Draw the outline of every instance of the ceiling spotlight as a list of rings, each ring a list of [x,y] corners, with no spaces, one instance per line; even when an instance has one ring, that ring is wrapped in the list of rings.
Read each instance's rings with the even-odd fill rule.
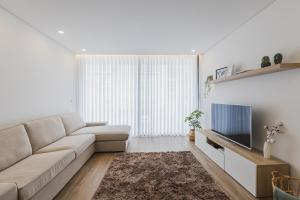
[[[196,52],[197,51],[193,49],[192,51],[191,49],[192,54],[195,54]]]
[[[88,51],[85,49],[80,50],[83,52],[84,52]]]
[[[65,31],[61,30],[56,31],[60,34],[64,34],[64,32]]]

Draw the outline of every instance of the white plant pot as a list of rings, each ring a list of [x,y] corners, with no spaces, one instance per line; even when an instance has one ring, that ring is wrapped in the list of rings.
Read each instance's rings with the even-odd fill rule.
[[[264,145],[263,150],[264,158],[268,159],[271,158],[271,144],[269,142],[265,142]]]

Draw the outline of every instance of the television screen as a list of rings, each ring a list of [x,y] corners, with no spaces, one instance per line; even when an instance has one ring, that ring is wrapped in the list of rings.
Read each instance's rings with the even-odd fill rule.
[[[214,104],[212,104],[212,130],[216,132],[222,136],[228,139],[245,147],[250,148],[252,147],[252,111],[251,106],[241,105]]]

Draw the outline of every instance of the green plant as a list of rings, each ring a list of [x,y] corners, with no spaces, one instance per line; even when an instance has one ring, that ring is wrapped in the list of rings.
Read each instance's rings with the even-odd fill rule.
[[[202,127],[200,120],[200,119],[204,114],[203,112],[199,110],[196,110],[192,112],[189,116],[185,117],[185,122],[187,122],[189,126],[193,129],[197,128],[199,129],[203,128]]]
[[[264,56],[262,59],[261,67],[263,68],[264,67],[270,66],[271,65],[270,58],[268,56]]]
[[[281,53],[278,53],[274,55],[274,63],[276,64],[280,64],[282,62],[283,56]]]

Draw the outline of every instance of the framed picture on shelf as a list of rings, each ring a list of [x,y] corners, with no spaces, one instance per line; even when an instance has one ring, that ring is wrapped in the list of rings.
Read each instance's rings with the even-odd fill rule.
[[[228,67],[222,67],[224,68],[217,69],[216,72],[216,80],[222,79],[226,77],[228,73]]]

